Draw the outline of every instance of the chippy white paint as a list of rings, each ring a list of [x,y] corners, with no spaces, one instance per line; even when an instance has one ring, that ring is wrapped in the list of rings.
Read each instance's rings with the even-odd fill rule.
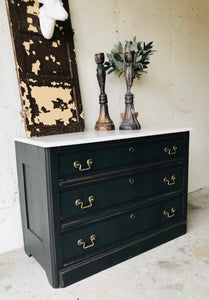
[[[157,51],[152,57],[148,72],[140,81],[134,81],[133,90],[135,97],[135,107],[139,114],[139,120],[143,128],[156,127],[172,128],[179,127],[193,127],[190,143],[189,191],[193,191],[208,185],[209,145],[209,128],[208,124],[209,98],[209,58],[208,54],[209,42],[208,38],[209,26],[209,2],[204,0],[149,0],[132,0],[130,6],[130,0],[87,0],[70,0],[71,17],[75,36],[76,51],[86,129],[92,130],[98,117],[99,111],[98,97],[99,91],[95,70],[94,53],[99,52],[109,52],[115,42],[121,40],[132,39],[135,34],[139,40],[154,41],[154,46]],[[24,124],[19,114],[21,108],[11,40],[5,5],[5,1],[0,1],[0,36],[1,40],[0,55],[0,62],[1,70],[0,74],[1,90],[0,113],[0,229],[0,253],[6,252],[22,246],[21,227],[18,196],[14,144],[14,137],[25,137]],[[124,111],[124,94],[126,90],[124,78],[118,79],[115,74],[107,75],[106,88],[108,96],[110,114],[117,128],[121,120],[119,113]],[[38,4],[37,7],[28,7],[30,13],[38,13]],[[56,87],[56,81],[52,84]]]
[[[40,27],[43,35],[46,39],[50,39],[53,37],[55,26],[56,20],[63,21],[64,21],[68,18],[68,14],[66,10],[64,9],[63,4],[61,0],[37,0],[44,5],[39,9],[39,13]]]

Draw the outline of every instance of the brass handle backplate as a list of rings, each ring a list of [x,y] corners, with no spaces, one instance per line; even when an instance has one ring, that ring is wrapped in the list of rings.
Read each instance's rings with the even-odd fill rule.
[[[176,177],[177,176],[173,175],[171,176],[171,180],[167,179],[167,178],[166,176],[163,180],[164,183],[170,186],[175,185],[176,181],[175,183]]]
[[[88,249],[94,246],[95,245],[94,241],[96,240],[96,236],[95,235],[91,235],[90,240],[91,240],[91,244],[86,246],[86,242],[82,239],[78,240],[78,243],[77,241],[78,246],[82,246],[84,250]]]
[[[94,205],[92,204],[95,199],[93,195],[92,195],[88,198],[89,204],[90,205],[84,206],[83,200],[82,202],[80,199],[77,199],[75,202],[76,207],[77,206],[79,206],[82,208],[80,209],[85,209],[90,208]]]
[[[80,162],[79,161],[75,161],[74,164],[74,168],[79,168],[79,172],[80,170],[81,172],[90,170],[93,163],[93,160],[92,159],[88,159],[87,162],[88,167],[86,168],[82,168],[82,166]]]
[[[166,147],[164,148],[164,152],[171,156],[171,155],[175,155],[177,152],[178,147],[175,145],[171,148],[173,149]]]
[[[167,218],[171,218],[175,216],[175,213],[176,211],[174,207],[172,208],[171,209],[169,213],[167,210],[164,210],[163,215],[167,217]]]

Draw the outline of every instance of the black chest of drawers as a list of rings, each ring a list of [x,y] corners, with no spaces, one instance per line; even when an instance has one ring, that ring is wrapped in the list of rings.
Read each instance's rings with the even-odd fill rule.
[[[186,233],[187,198],[188,156],[189,131],[180,132],[143,136],[139,133],[135,137],[106,140],[95,142],[84,142],[80,144],[63,145],[40,146],[39,142],[16,141],[17,167],[25,252],[35,257],[45,270],[50,283],[54,287],[64,287],[170,240]]]

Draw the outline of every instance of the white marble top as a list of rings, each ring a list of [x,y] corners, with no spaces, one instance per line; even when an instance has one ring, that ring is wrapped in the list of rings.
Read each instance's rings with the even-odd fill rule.
[[[103,132],[101,131],[88,131],[73,133],[62,134],[31,138],[16,138],[15,141],[16,141],[41,147],[46,148],[75,145],[90,143],[116,140],[120,140],[129,138],[133,138],[149,136],[181,132],[191,131],[193,128],[172,128],[168,129],[156,128],[144,128],[140,130],[126,131],[119,131],[119,130]]]

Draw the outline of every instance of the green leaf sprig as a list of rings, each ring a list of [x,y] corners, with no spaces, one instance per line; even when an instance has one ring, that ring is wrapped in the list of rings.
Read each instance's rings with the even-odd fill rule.
[[[104,62],[105,69],[108,70],[107,74],[111,74],[112,72],[116,72],[120,77],[124,72],[124,53],[127,51],[134,51],[134,63],[133,61],[134,69],[134,78],[140,79],[141,75],[145,73],[147,73],[145,69],[147,69],[150,62],[149,63],[150,55],[152,55],[155,51],[156,50],[152,50],[153,46],[153,42],[150,42],[146,44],[145,42],[137,42],[136,40],[136,36],[135,38],[134,36],[133,41],[125,41],[124,47],[121,42],[114,46],[110,53],[107,54],[108,61]]]

